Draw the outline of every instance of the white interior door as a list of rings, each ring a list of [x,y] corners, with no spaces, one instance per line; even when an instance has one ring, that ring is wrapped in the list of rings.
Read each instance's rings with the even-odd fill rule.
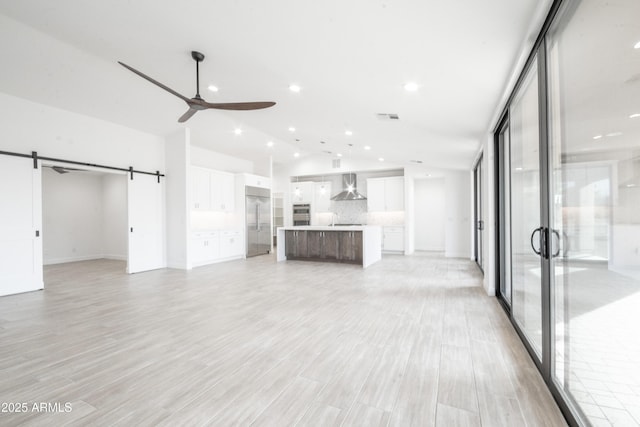
[[[128,178],[128,224],[129,228],[128,261],[127,273],[133,273],[151,270],[165,267],[164,257],[163,220],[163,193],[164,182],[162,178],[159,184],[156,176],[141,174],[134,174],[133,179]]]
[[[0,295],[7,295],[43,289],[43,262],[41,228],[42,221],[41,168],[33,169],[33,159],[0,155]]]

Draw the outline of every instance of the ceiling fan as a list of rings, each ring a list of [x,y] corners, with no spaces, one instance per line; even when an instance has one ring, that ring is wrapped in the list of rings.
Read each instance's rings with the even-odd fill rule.
[[[185,122],[190,118],[198,111],[208,109],[237,110],[252,110],[268,108],[276,104],[273,102],[251,102],[229,103],[211,103],[207,102],[200,96],[199,89],[199,63],[203,61],[205,57],[202,53],[192,50],[191,55],[196,62],[196,96],[190,99],[184,96],[163,84],[122,62],[118,61],[118,63],[129,70],[181,99],[186,102],[189,108],[177,121],[181,123]]]

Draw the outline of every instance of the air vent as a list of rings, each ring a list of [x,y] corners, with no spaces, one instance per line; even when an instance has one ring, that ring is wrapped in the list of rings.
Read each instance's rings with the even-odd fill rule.
[[[340,169],[341,165],[341,159],[333,159],[332,162],[332,168],[335,169]]]
[[[399,118],[398,114],[392,113],[379,113],[376,115],[379,120],[399,120]]]

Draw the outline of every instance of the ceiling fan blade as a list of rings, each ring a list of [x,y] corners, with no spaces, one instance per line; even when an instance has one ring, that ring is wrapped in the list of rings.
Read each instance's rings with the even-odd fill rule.
[[[154,84],[172,94],[180,98],[186,102],[190,102],[190,99],[180,94],[172,89],[161,83],[141,72],[127,65],[122,62],[118,61],[119,64],[136,74]]]
[[[213,103],[203,102],[202,105],[206,107],[211,109],[234,110],[254,110],[268,108],[273,106],[277,103],[273,102],[251,102],[229,103]]]
[[[197,109],[189,108],[189,110],[181,116],[178,120],[179,123],[181,123],[185,122],[190,118],[198,111]]]

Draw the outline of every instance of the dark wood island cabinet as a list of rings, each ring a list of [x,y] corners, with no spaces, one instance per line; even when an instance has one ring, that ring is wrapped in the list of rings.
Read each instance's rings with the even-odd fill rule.
[[[365,267],[380,259],[380,227],[370,226],[342,227],[338,226],[334,227],[327,226],[323,227],[304,226],[300,227],[285,227],[278,230],[278,260],[302,260],[343,263],[358,264]],[[366,255],[367,239],[365,235],[369,237],[368,244],[368,258]]]

